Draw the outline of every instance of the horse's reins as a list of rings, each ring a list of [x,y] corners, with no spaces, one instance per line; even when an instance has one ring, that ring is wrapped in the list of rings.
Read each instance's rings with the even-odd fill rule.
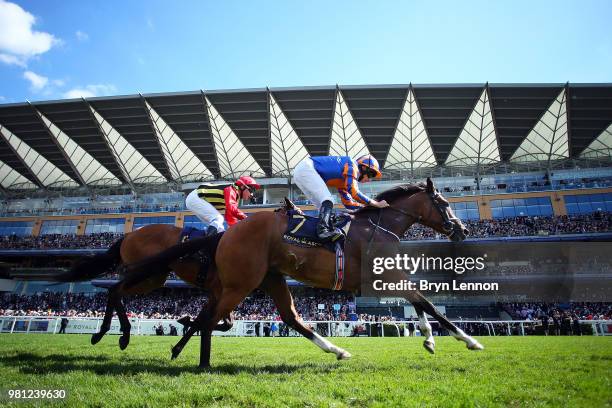
[[[400,238],[396,234],[389,230],[385,228],[380,226],[380,222],[382,215],[382,210],[386,208],[396,211],[400,213],[413,219],[413,223],[420,221],[422,217],[417,217],[401,209],[389,205],[388,207],[378,209],[378,218],[375,224],[369,216],[368,220],[374,227],[368,239],[368,244],[366,250],[366,255],[369,255],[370,248],[375,234],[377,229],[379,229],[391,235],[399,242]]]
[[[376,230],[379,229],[394,236],[399,242],[399,237],[394,233],[385,228],[380,226],[380,222],[382,215],[382,209],[390,209],[413,219],[413,225],[415,222],[419,222],[424,218],[421,216],[416,216],[400,208],[389,205],[388,207],[378,209],[378,218],[375,224],[368,216],[369,221],[374,227],[368,239],[368,244],[366,254],[369,254],[370,247]],[[447,212],[442,209],[443,206],[445,207],[449,206],[448,202],[442,205],[438,200],[439,194],[435,191],[427,194],[431,199],[433,205],[430,208],[427,219],[431,218],[434,206],[440,215],[443,221],[443,228],[449,232],[448,237],[452,238],[456,231],[453,223]],[[456,221],[456,218],[452,219]]]

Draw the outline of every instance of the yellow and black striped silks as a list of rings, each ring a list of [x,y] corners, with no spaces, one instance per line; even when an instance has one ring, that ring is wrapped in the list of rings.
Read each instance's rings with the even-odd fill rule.
[[[224,189],[231,184],[226,184],[224,185],[200,185],[197,190],[198,197],[206,201],[212,205],[216,209],[221,212],[225,211],[226,207],[224,195]]]

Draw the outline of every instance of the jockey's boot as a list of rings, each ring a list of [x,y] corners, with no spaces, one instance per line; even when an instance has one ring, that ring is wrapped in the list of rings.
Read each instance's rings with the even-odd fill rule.
[[[337,236],[343,234],[331,224],[331,219],[333,207],[333,202],[327,200],[322,203],[319,213],[319,221],[316,229],[317,235],[320,239],[325,240],[331,239]]]
[[[217,234],[218,231],[216,227],[212,225],[209,225],[206,231],[206,236],[209,236]]]

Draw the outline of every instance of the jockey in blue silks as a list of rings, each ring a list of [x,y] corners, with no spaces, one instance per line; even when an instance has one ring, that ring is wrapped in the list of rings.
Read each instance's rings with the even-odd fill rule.
[[[363,183],[382,177],[377,160],[370,154],[359,157],[356,161],[347,156],[318,156],[307,158],[296,166],[294,172],[294,182],[319,210],[320,219],[317,228],[317,233],[320,239],[329,239],[340,233],[331,225],[330,220],[333,208],[333,202],[328,186],[337,188],[343,204],[347,209],[352,210],[368,205],[379,208],[387,207],[388,203],[384,200],[379,202],[363,194],[358,187],[358,181]]]

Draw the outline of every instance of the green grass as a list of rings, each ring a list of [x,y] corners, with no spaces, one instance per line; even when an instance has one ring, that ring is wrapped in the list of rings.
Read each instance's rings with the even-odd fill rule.
[[[437,338],[437,355],[429,355],[422,347],[420,338],[336,338],[331,340],[353,353],[352,360],[337,362],[333,354],[325,354],[304,338],[213,338],[212,370],[203,371],[196,368],[199,338],[191,342],[177,360],[169,361],[170,347],[179,338],[134,336],[127,350],[119,351],[116,336],[108,336],[95,346],[89,345],[89,335],[36,335],[2,334],[0,338],[0,374],[2,391],[13,388],[38,389],[65,389],[69,395],[64,402],[71,406],[241,406],[301,406],[306,407],[387,406],[570,406],[599,407],[612,405],[612,338],[594,337],[513,337],[481,338],[486,350],[479,352],[468,351],[463,344],[447,337]],[[35,404],[19,402],[16,406]],[[49,406],[46,401],[39,406]]]

